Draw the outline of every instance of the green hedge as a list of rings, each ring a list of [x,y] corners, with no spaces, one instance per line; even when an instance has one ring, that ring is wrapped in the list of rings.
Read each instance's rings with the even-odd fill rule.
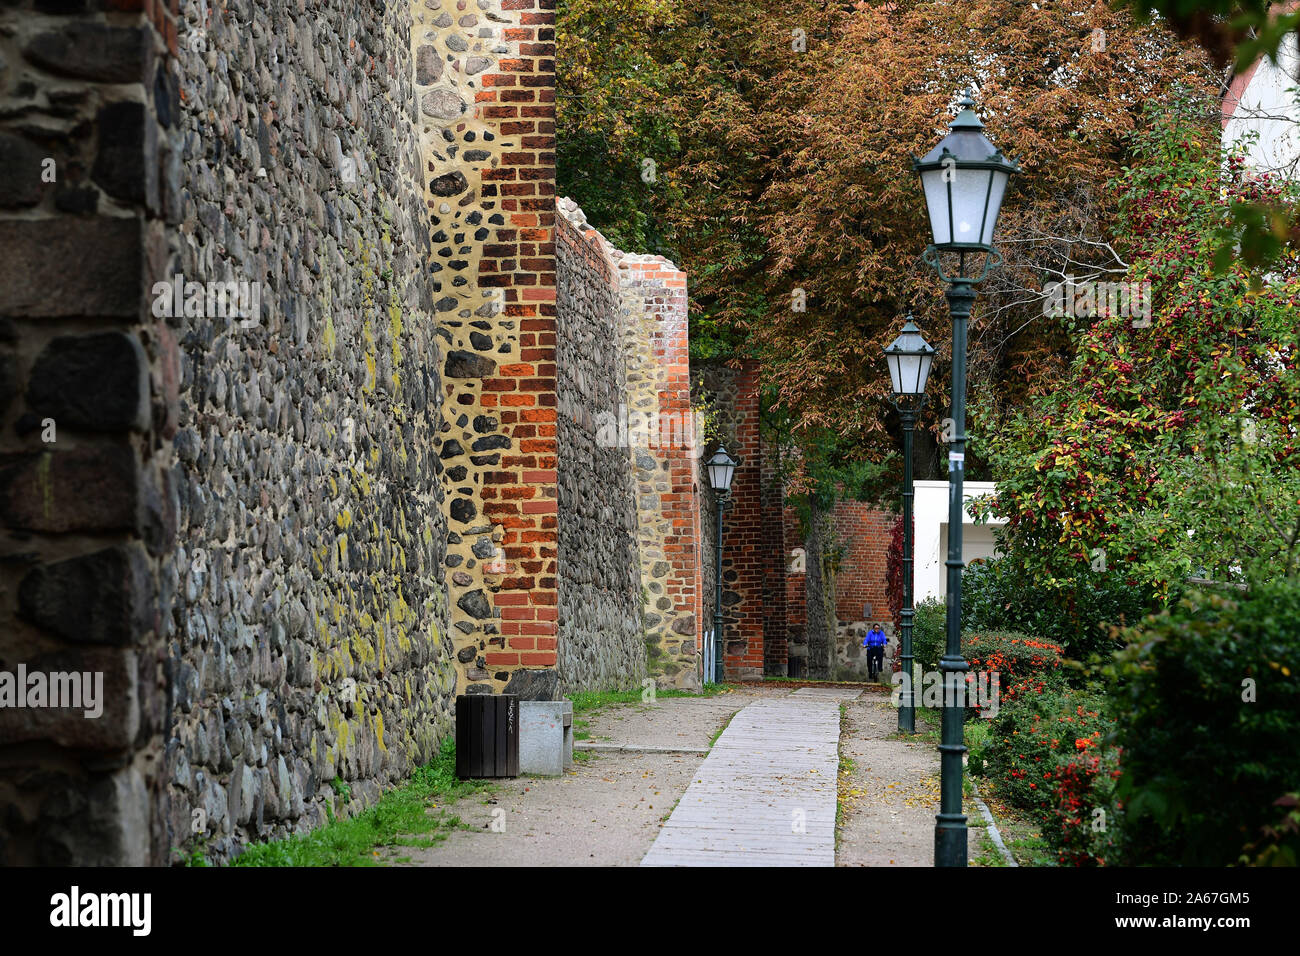
[[[1258,845],[1264,828],[1279,823],[1278,799],[1300,788],[1300,582],[1292,578],[1256,587],[1247,594],[1190,593],[1166,611],[1125,632],[1129,643],[1108,669],[1109,693],[1124,757],[1119,791],[1126,804],[1125,837],[1130,863],[1222,866],[1238,862],[1249,845]]]
[[[1118,570],[1082,573],[1072,580],[1033,581],[1018,564],[1007,558],[973,561],[962,573],[963,630],[1010,631],[1024,632],[1062,646],[1070,657],[1082,660],[1097,652],[1105,656],[1120,646],[1111,629],[1136,623],[1157,607],[1152,591],[1129,583]]]
[[[943,600],[936,598],[929,598],[916,605],[913,627],[913,653],[916,663],[925,671],[937,670],[939,658],[943,655],[946,637],[946,606]]]

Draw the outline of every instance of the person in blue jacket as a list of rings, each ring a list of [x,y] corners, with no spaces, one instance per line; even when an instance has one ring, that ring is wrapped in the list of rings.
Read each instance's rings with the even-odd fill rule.
[[[863,644],[868,650],[868,657],[869,679],[874,680],[883,668],[883,662],[884,650],[888,640],[879,623],[875,623],[864,639]]]

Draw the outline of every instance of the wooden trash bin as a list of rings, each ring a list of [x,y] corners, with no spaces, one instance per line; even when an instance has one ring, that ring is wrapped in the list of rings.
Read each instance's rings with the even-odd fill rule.
[[[519,698],[515,695],[479,695],[457,695],[455,708],[456,730],[456,773],[459,779],[516,777],[519,773]]]

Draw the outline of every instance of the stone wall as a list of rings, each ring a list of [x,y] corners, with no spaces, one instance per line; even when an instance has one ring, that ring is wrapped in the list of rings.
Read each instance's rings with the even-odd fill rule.
[[[176,153],[159,150],[176,134],[177,86],[167,56],[177,50],[174,7],[121,3],[124,13],[60,16],[63,5],[15,2],[0,11],[0,314],[0,669],[12,682],[20,672],[84,674],[90,690],[100,681],[97,717],[80,707],[15,708],[11,698],[0,711],[0,865],[165,862],[170,839],[159,803],[166,784],[160,774],[169,708],[165,676],[174,658],[165,645],[174,623],[170,600],[181,585],[172,559],[178,506],[169,438],[177,426],[178,353],[175,335],[146,309],[146,293],[165,262],[163,235],[181,216]]]
[[[322,2],[113,5],[125,12],[58,17],[6,12],[9,96],[30,105],[7,112],[6,149],[15,151],[29,185],[5,205],[20,211],[3,225],[1,259],[19,270],[0,302],[13,387],[4,406],[3,665],[41,661],[105,672],[108,711],[96,721],[6,709],[0,719],[21,725],[5,735],[0,852],[5,861],[164,863],[197,846],[219,861],[247,842],[285,834],[370,804],[383,787],[429,759],[448,728],[457,675],[448,629],[444,558],[447,537],[434,437],[444,425],[434,300],[426,277],[432,242],[422,174],[410,8]],[[53,157],[57,183],[37,186],[42,151]],[[41,420],[57,424],[57,440],[42,442]],[[352,793],[344,806],[331,782]]]
[[[388,5],[325,0],[126,0],[86,5],[18,1],[0,18],[0,475],[0,671],[74,671],[103,676],[102,717],[67,708],[0,709],[0,863],[170,863],[194,848],[225,861],[247,843],[311,829],[332,811],[351,815],[432,755],[451,727],[454,694],[633,686],[645,671],[645,621],[671,681],[693,687],[706,582],[699,563],[700,497],[692,436],[640,476],[630,447],[606,447],[585,420],[557,422],[560,395],[591,409],[649,387],[660,410],[689,417],[685,276],[669,263],[570,241],[571,265],[600,277],[566,284],[564,326],[556,325],[553,0],[420,0]]]
[[[617,438],[617,411],[627,403],[627,376],[621,337],[617,271],[601,235],[589,227],[579,207],[561,199],[557,227],[558,496],[559,508],[559,643],[558,674],[565,690],[600,690],[635,687],[646,673],[647,651],[641,629],[642,583],[637,534],[636,486],[629,447]]]
[[[623,349],[627,369],[626,442],[633,456],[638,499],[639,549],[645,598],[643,621],[652,672],[660,683],[681,688],[700,689],[701,596],[698,575],[700,528],[696,423],[692,410],[689,355],[686,274],[662,257],[612,252],[618,269]]]
[[[233,321],[209,315],[168,318],[182,352],[174,473],[178,499],[177,598],[169,638],[175,720],[165,770],[170,784],[172,833],[185,834],[194,806],[206,809],[210,853],[221,859],[237,844],[321,824],[328,806],[345,813],[373,802],[381,789],[430,759],[449,725],[456,678],[448,621],[443,560],[446,534],[433,440],[442,422],[434,303],[422,274],[431,242],[421,182],[409,14],[401,7],[334,3],[183,5],[184,35],[175,65],[181,102],[172,142],[179,160],[179,230],[169,231],[163,273],[201,282],[233,279],[263,285],[259,315]],[[353,800],[342,808],[330,782],[347,784]]]

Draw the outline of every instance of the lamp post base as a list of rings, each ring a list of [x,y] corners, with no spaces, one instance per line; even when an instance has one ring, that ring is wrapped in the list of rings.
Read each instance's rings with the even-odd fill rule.
[[[967,867],[967,817],[963,814],[941,814],[936,815],[935,840],[935,867]]]

